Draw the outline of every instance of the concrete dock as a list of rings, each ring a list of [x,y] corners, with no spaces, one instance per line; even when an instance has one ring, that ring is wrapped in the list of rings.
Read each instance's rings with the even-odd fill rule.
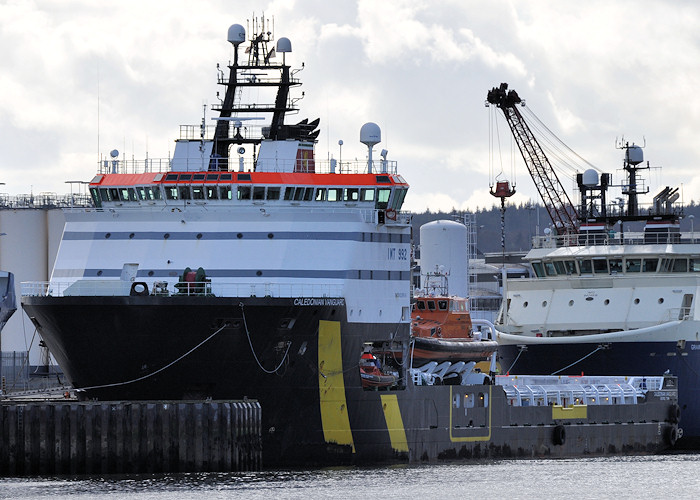
[[[261,410],[259,403],[250,401],[128,401],[100,402],[56,401],[2,401],[0,405],[0,476],[38,475],[185,472],[224,472],[258,470],[262,467]]]

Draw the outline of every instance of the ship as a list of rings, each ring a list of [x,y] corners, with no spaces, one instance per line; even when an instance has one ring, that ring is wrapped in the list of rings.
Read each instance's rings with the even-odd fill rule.
[[[218,82],[225,90],[214,125],[182,126],[172,159],[132,162],[113,150],[88,185],[95,207],[65,209],[66,222],[50,282],[22,282],[22,306],[80,398],[88,401],[254,399],[261,403],[263,460],[266,467],[397,462],[415,463],[492,457],[575,456],[584,454],[655,453],[672,447],[678,435],[677,387],[675,377],[588,379],[577,378],[517,379],[475,369],[474,361],[457,360],[413,362],[411,323],[411,216],[402,209],[409,186],[384,149],[375,162],[372,148],[381,142],[381,129],[371,121],[360,127],[360,141],[367,149],[366,161],[319,160],[315,156],[319,119],[285,120],[297,112],[299,71],[290,66],[291,41],[283,37],[275,40],[268,20],[256,19],[246,28],[234,23],[227,33],[234,52],[227,72],[218,69]],[[270,120],[258,127],[260,117]]]
[[[506,279],[502,305],[496,323],[501,369],[506,373],[569,375],[584,374],[640,374],[659,375],[671,372],[679,378],[679,401],[683,413],[682,438],[678,446],[697,448],[700,444],[700,322],[697,316],[697,300],[700,284],[700,242],[693,233],[680,233],[683,207],[678,205],[678,188],[665,187],[647,204],[640,203],[638,196],[649,192],[639,172],[650,167],[644,164],[642,146],[626,143],[619,146],[624,152],[623,169],[626,175],[619,198],[608,192],[612,182],[609,174],[590,169],[577,176],[581,202],[577,209],[580,225],[579,234],[559,234],[555,231],[534,238],[533,246],[524,259],[533,269],[533,278]]]

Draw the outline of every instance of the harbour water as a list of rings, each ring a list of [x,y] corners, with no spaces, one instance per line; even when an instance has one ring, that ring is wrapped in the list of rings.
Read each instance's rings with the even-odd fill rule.
[[[549,498],[596,499],[609,498],[622,499],[696,498],[700,492],[700,454],[676,454],[658,456],[593,458],[570,460],[507,460],[458,464],[372,468],[342,468],[307,470],[266,471],[254,473],[84,477],[66,478],[0,478],[0,498],[17,500],[36,499],[81,499],[108,498],[189,500],[194,499],[299,499],[328,498],[349,499],[418,498],[461,499],[474,497],[516,499]]]

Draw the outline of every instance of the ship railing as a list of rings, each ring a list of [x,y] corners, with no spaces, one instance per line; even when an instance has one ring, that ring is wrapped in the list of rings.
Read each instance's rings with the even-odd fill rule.
[[[643,399],[648,390],[662,390],[664,383],[664,377],[577,377],[555,376],[496,376],[496,384],[502,386],[511,405],[516,406],[540,406],[555,405],[569,406],[577,404],[585,405],[636,404]]]
[[[675,236],[665,233],[623,232],[612,231],[608,233],[582,234],[550,235],[532,237],[532,248],[554,248],[563,247],[594,246],[627,245],[658,244],[679,243],[690,243],[698,240],[689,235],[682,236],[677,234]],[[669,239],[678,238],[677,241],[670,241]]]
[[[305,160],[298,159],[288,160],[259,160],[255,162],[251,159],[245,159],[241,162],[234,158],[222,158],[218,160],[219,171],[236,171],[295,172],[322,173],[343,173],[348,174],[367,173],[368,166],[366,161],[343,161],[311,159]],[[181,172],[209,171],[210,163],[209,158],[193,157],[191,158],[147,158],[142,160],[130,159],[106,159],[98,162],[98,174],[116,173],[123,174],[134,174],[176,171]],[[375,162],[371,172],[378,174],[397,174],[398,170],[397,160],[381,160]]]
[[[143,281],[148,286],[148,294],[167,296],[196,296],[209,295],[219,297],[264,297],[287,298],[336,298],[343,297],[344,286],[339,284],[285,283],[215,282],[195,282],[181,283],[177,281]],[[81,280],[74,282],[52,281],[21,282],[21,296],[57,297],[70,296],[122,296],[133,295],[132,282],[115,279],[116,280]],[[142,282],[137,278],[134,283]]]

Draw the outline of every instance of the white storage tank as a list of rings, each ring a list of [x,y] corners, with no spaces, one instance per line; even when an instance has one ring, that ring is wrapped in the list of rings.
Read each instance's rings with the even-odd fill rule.
[[[434,273],[437,269],[441,269],[448,274],[448,294],[463,297],[468,297],[468,274],[467,229],[465,225],[451,220],[438,220],[420,226],[420,254],[421,276],[421,287],[425,288],[425,273]]]

